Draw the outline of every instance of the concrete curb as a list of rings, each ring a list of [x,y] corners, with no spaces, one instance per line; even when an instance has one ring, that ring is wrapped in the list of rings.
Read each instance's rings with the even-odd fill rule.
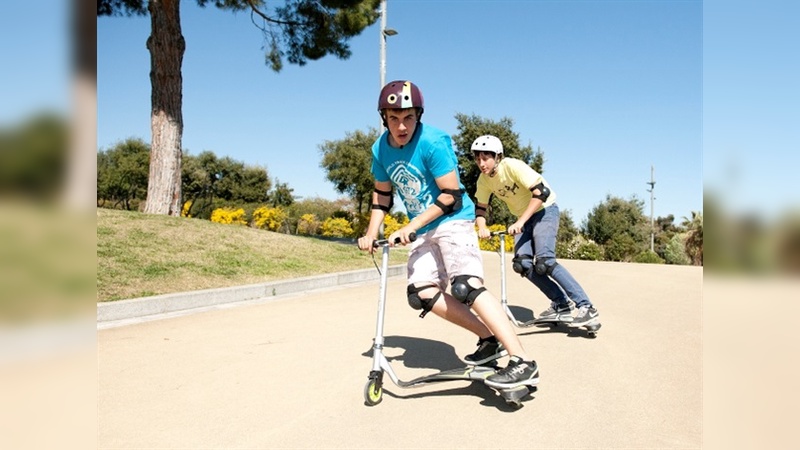
[[[271,282],[222,288],[176,293],[132,299],[97,303],[97,323],[115,321],[203,308],[224,304],[270,298],[288,294],[318,289],[335,287],[380,279],[376,269],[365,269],[352,271]],[[406,275],[406,264],[389,266],[388,277]]]

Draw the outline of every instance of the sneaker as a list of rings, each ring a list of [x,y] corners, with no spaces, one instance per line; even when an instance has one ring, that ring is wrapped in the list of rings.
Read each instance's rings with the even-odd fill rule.
[[[491,387],[505,389],[517,387],[523,385],[537,385],[539,381],[538,367],[535,361],[524,361],[520,358],[515,356],[510,359],[508,365],[504,368],[499,370],[494,374],[486,378],[485,384]]]
[[[578,327],[590,325],[594,324],[598,321],[599,313],[595,307],[587,305],[583,305],[585,306],[580,307],[570,326],[574,327]]]
[[[564,305],[559,305],[554,302],[553,301],[548,309],[539,314],[537,321],[546,322],[572,322],[573,318],[571,314],[572,305],[568,303]]]
[[[483,339],[479,339],[478,344],[478,348],[476,352],[464,357],[464,361],[469,365],[482,365],[500,358],[507,355],[508,353],[501,343],[493,336]]]

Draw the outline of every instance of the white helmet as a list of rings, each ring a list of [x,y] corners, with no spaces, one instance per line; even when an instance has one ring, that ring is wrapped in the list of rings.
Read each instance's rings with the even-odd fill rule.
[[[503,155],[503,147],[502,143],[499,138],[491,135],[484,135],[475,139],[471,147],[471,151],[491,152],[499,155]]]

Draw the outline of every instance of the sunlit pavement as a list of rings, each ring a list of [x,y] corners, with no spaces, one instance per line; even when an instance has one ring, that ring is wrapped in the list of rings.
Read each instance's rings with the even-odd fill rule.
[[[636,448],[700,448],[703,425],[701,315],[703,268],[695,267],[562,260],[597,305],[603,326],[594,340],[585,334],[538,328],[517,328],[523,344],[540,365],[541,381],[537,392],[524,400],[522,409],[511,409],[490,389],[476,382],[443,382],[405,390],[394,385],[386,376],[382,403],[366,407],[363,392],[371,366],[371,345],[375,333],[378,281],[368,282],[257,301],[97,330],[99,379],[98,396],[99,448],[561,448],[573,447]],[[384,350],[397,374],[404,380],[461,365],[459,358],[475,349],[476,337],[431,315],[422,320],[407,306],[404,276],[389,279]],[[548,301],[532,285],[509,270],[507,281],[509,303],[520,320],[547,308]],[[484,253],[487,287],[500,298],[500,262],[497,253]]]

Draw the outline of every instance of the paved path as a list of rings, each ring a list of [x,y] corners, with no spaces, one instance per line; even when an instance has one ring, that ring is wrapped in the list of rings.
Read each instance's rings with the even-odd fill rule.
[[[490,389],[476,383],[449,382],[402,390],[388,382],[381,405],[365,407],[362,392],[371,366],[370,352],[375,326],[378,284],[370,282],[158,320],[98,330],[98,448],[571,448],[582,447],[627,448],[700,448],[702,427],[701,267],[694,267],[574,261],[561,261],[581,282],[601,312],[603,327],[596,339],[539,328],[518,329],[523,344],[541,367],[540,389],[517,412],[510,409]],[[387,355],[402,379],[460,366],[459,357],[474,350],[475,337],[431,315],[422,320],[406,305],[404,277],[391,278],[386,316]],[[520,319],[546,308],[546,299],[512,271],[507,278],[509,302]],[[499,255],[484,253],[488,287],[499,297]]]

